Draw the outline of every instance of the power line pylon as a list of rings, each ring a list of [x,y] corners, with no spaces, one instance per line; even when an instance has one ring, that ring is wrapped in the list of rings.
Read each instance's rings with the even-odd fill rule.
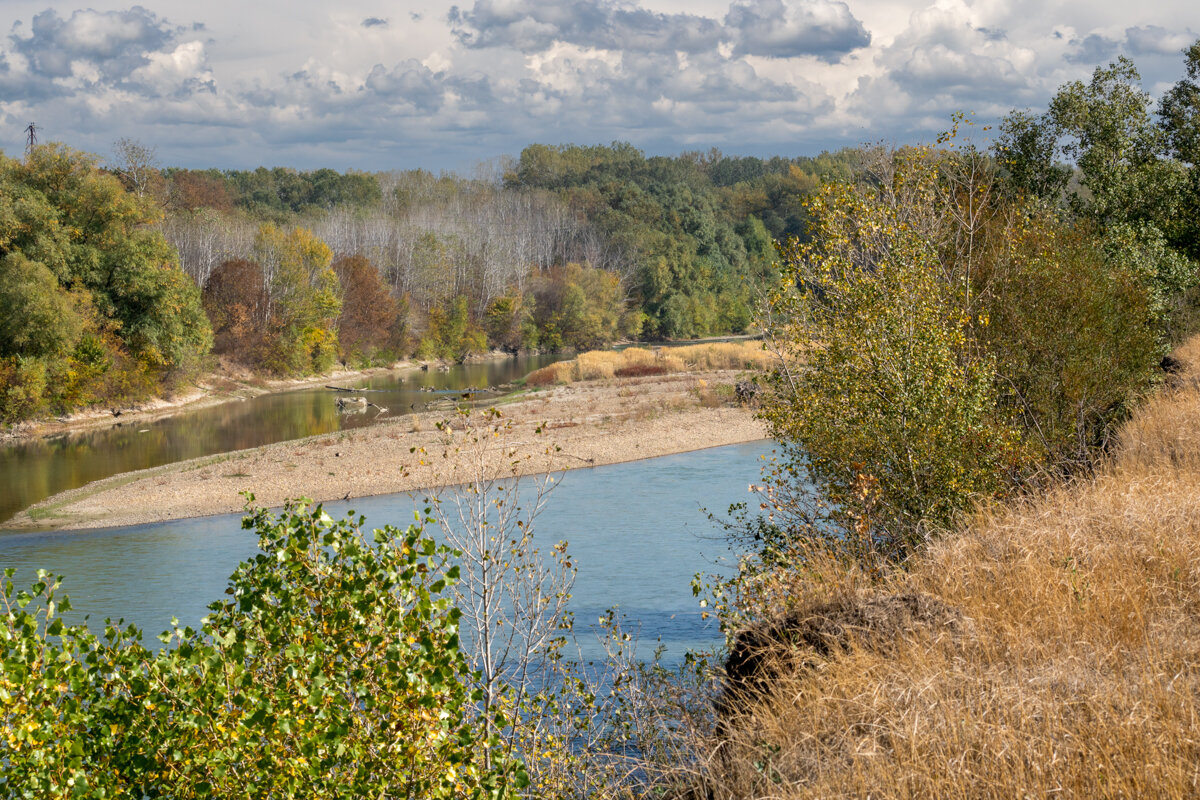
[[[37,144],[37,135],[36,137],[37,128],[36,123],[31,122],[25,130],[27,135],[26,148],[26,159],[28,160],[31,156]]]

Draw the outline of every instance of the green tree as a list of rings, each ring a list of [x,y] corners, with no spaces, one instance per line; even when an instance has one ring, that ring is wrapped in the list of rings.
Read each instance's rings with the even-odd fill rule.
[[[1200,40],[1185,50],[1185,76],[1163,96],[1159,109],[1159,115],[1171,154],[1187,168],[1187,191],[1177,219],[1177,225],[1172,238],[1192,260],[1200,260]]]
[[[1026,111],[1013,111],[1000,122],[1000,132],[993,149],[996,156],[1005,169],[1008,186],[1013,190],[1030,198],[1037,198],[1054,205],[1061,201],[1072,174],[1071,166],[1061,162],[1058,141],[1061,133],[1054,121],[1046,115],[1034,115]]]
[[[17,591],[8,569],[0,600],[0,759],[0,791],[12,797],[332,797],[498,798],[524,783],[521,765],[502,758],[475,711],[470,671],[459,645],[459,615],[446,594],[458,576],[450,554],[415,527],[362,530],[363,519],[335,521],[320,509],[293,502],[278,518],[258,510],[243,521],[258,534],[260,553],[240,565],[230,579],[227,600],[212,605],[200,631],[178,627],[160,637],[168,646],[155,654],[142,647],[138,631],[107,626],[103,638],[61,619],[71,604],[58,594],[59,581],[41,572],[30,591]]]
[[[340,288],[337,275],[332,268],[332,253],[327,245],[305,228],[295,228],[285,231],[269,223],[261,226],[255,244],[255,255],[266,276],[270,341],[266,365],[279,374],[306,374],[325,371],[331,367],[337,355],[336,321],[341,310]]]
[[[48,268],[18,252],[11,252],[0,259],[0,357],[17,356],[60,358],[72,350],[83,334],[86,320],[76,311],[76,298],[62,288]]]
[[[22,402],[25,409],[48,407],[62,413],[92,402],[127,402],[182,380],[197,372],[211,345],[211,330],[200,304],[199,290],[180,272],[175,252],[151,226],[158,217],[149,197],[139,198],[127,193],[116,178],[98,169],[95,158],[56,144],[37,146],[23,163],[0,157],[0,260],[5,266],[5,276],[0,283],[0,323],[8,333],[1,357],[27,360],[19,369],[10,362],[6,376],[43,374],[45,380],[7,386],[28,399],[31,386],[40,385],[45,394],[32,405]],[[0,411],[0,417],[10,420],[20,417],[8,407]],[[40,359],[41,366],[34,370],[29,359]],[[0,394],[13,395],[0,385]]]

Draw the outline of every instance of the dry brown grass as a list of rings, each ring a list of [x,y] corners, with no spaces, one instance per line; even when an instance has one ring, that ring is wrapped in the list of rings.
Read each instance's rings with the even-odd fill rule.
[[[634,375],[657,375],[690,371],[738,370],[760,368],[767,365],[771,354],[763,350],[759,342],[748,341],[736,343],[710,343],[668,348],[630,348],[620,351],[593,351],[582,353],[574,360],[555,363],[530,373],[525,380],[529,386],[542,386],[564,384],[584,380],[593,380]]]
[[[822,656],[802,644],[779,647],[774,655],[793,665],[761,701],[746,697],[724,733],[698,748],[708,755],[706,789],[715,798],[873,797],[878,798],[1180,798],[1200,796],[1200,432],[1200,338],[1184,347],[1180,359],[1189,364],[1170,390],[1149,402],[1123,430],[1117,453],[1097,477],[1012,506],[978,513],[959,534],[933,545],[903,573],[867,589],[863,580],[822,569],[816,577],[781,576],[801,618],[835,600],[854,606],[890,596],[926,595],[960,612],[969,624],[952,632],[934,626],[896,636],[884,647],[865,634],[848,650]]]

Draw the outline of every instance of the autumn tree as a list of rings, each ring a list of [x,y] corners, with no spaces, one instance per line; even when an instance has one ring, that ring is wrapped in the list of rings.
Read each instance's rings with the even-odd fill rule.
[[[382,352],[394,353],[403,345],[405,321],[402,317],[397,302],[391,295],[374,265],[365,256],[357,255],[340,258],[332,264],[342,292],[341,310],[337,325],[341,359],[346,362],[369,362]]]
[[[268,294],[262,270],[256,263],[240,258],[222,262],[213,272],[203,289],[203,305],[214,329],[214,352],[228,356],[248,365],[257,365],[263,357],[268,320]]]
[[[306,229],[296,228],[285,231],[271,224],[264,224],[259,230],[254,249],[256,260],[263,271],[267,289],[268,351],[264,365],[279,374],[305,374],[327,370],[334,362],[337,352],[336,322],[341,309],[340,289],[337,276],[331,266],[332,254],[328,246]]]
[[[180,271],[174,250],[151,226],[158,213],[151,204],[125,191],[115,177],[98,169],[97,159],[54,144],[37,147],[23,163],[0,157],[0,258],[7,266],[0,306],[4,326],[11,332],[8,358],[25,360],[18,370],[12,363],[7,375],[46,375],[42,399],[58,412],[95,402],[120,402],[138,398],[195,373],[211,344],[211,329],[202,311],[198,288]],[[59,325],[44,325],[51,316],[60,319]],[[0,417],[15,418],[7,410]]]
[[[1009,203],[987,158],[973,149],[921,148],[879,152],[864,182],[826,185],[810,205],[815,224],[809,243],[793,241],[781,248],[782,281],[771,298],[766,323],[770,346],[781,356],[761,412],[773,435],[784,443],[785,456],[767,490],[768,528],[784,532],[777,538],[820,542],[841,555],[870,561],[904,556],[949,525],[971,504],[1005,495],[1034,476],[1088,467],[1111,427],[1150,383],[1159,356],[1152,294],[1138,267],[1109,252],[1104,239],[1085,227],[1076,229],[1043,208]]]

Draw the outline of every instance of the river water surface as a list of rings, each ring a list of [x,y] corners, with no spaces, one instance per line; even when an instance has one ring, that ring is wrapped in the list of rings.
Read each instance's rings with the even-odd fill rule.
[[[706,516],[703,509],[723,515],[731,504],[749,500],[748,485],[758,478],[762,458],[770,453],[770,442],[755,442],[626,463],[574,470],[561,475],[541,515],[536,520],[535,537],[548,545],[566,539],[578,573],[571,606],[582,629],[615,605],[641,628],[641,655],[648,658],[659,641],[667,648],[667,663],[675,662],[686,649],[713,645],[719,635],[711,620],[703,621],[689,585],[694,574],[727,571],[731,554],[720,527]],[[211,602],[222,598],[227,579],[237,563],[257,551],[254,533],[240,529],[240,515],[224,515],[136,526],[77,532],[0,534],[0,567],[16,567],[18,585],[31,583],[38,567],[66,576],[63,591],[71,597],[75,619],[89,614],[94,628],[106,617],[122,618],[139,626],[149,638],[168,627],[172,616],[195,627]],[[336,518],[351,509],[366,516],[368,526],[407,525],[413,520],[414,498],[400,493],[328,504],[324,507]]]
[[[362,408],[360,413],[340,413],[335,402],[337,395],[323,387],[268,394],[179,413],[152,421],[122,423],[115,417],[111,427],[0,446],[0,523],[44,498],[114,475],[194,458],[369,425],[379,416],[375,408]],[[394,415],[423,410],[428,404],[470,388],[481,388],[480,399],[497,394],[485,390],[517,379],[529,372],[566,356],[544,355],[495,360],[454,366],[448,371],[386,373],[351,383],[353,387],[373,390],[365,396]]]

